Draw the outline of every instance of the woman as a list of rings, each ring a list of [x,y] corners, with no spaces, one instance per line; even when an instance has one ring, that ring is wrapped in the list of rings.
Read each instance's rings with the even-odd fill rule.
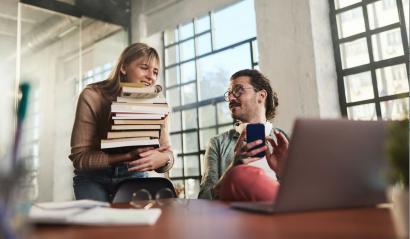
[[[172,152],[169,148],[168,122],[161,128],[160,143],[161,148],[140,148],[131,152],[112,154],[103,153],[100,148],[100,141],[106,137],[111,125],[111,104],[121,92],[120,82],[142,83],[146,86],[151,86],[155,84],[158,76],[160,60],[156,50],[143,43],[134,43],[126,48],[121,54],[117,63],[107,80],[88,85],[79,96],[75,120],[71,138],[71,153],[69,157],[75,167],[73,182],[74,190],[76,199],[91,199],[110,202],[113,198],[117,185],[125,179],[137,177],[147,177],[147,171],[154,170],[160,173],[167,172],[172,166],[174,161]]]

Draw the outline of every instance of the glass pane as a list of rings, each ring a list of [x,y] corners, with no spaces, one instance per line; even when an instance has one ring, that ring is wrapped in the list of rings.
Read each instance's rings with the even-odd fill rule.
[[[378,1],[374,3],[367,5],[367,9],[369,18],[369,25],[371,30],[378,28],[395,23],[399,22],[398,10],[396,4],[396,0],[381,0],[383,1]]]
[[[401,99],[393,100],[389,101],[381,102],[381,108],[382,118],[385,120],[400,120],[405,118],[408,117],[409,107],[409,98],[405,98]]]
[[[187,41],[180,44],[180,49],[181,61],[183,61],[194,58],[195,57],[194,46],[194,39]]]
[[[365,31],[365,27],[364,22],[362,7],[358,7],[353,9],[336,15],[338,31],[339,38],[343,38],[357,34]]]
[[[183,172],[182,157],[177,157],[173,160],[175,160],[173,167],[170,169],[169,174],[170,177],[181,177],[183,176]]]
[[[210,30],[210,20],[209,15],[207,15],[205,16],[195,20],[195,31],[197,34],[205,31]]]
[[[205,150],[209,142],[210,138],[216,135],[217,133],[217,132],[216,128],[210,128],[212,129],[200,130],[200,148],[201,150]]]
[[[170,89],[166,90],[166,97],[167,101],[171,107],[176,107],[181,105],[179,89],[179,87],[177,87]]]
[[[359,39],[354,41],[341,44],[340,47],[342,63],[343,70],[344,69],[369,63],[369,57],[368,52],[367,43],[365,38],[361,38]]]
[[[252,45],[253,57],[253,63],[259,62],[259,54],[257,41],[255,40],[256,41],[252,41]]]
[[[172,134],[171,136],[170,134],[171,146],[172,144],[172,149],[175,155],[182,153],[182,149],[181,145],[182,143],[182,139],[181,134]]]
[[[189,199],[196,199],[198,196],[200,183],[199,179],[187,179],[185,182],[186,194],[186,198]]]
[[[182,104],[184,105],[197,102],[196,101],[196,83],[192,83],[187,85],[182,86]]]
[[[169,87],[175,85],[179,83],[179,70],[178,66],[176,66],[165,70],[166,87]]]
[[[228,131],[232,129],[233,129],[233,125],[228,125],[226,126],[218,127],[218,134],[220,134]]]
[[[215,12],[213,20],[214,20],[214,37],[215,43],[214,48],[218,49],[256,36],[255,11],[253,0],[245,0],[233,5],[219,11]]]
[[[184,144],[183,142],[184,148],[184,153],[198,152],[198,139],[197,132],[193,132],[191,133],[185,133],[183,134],[183,138]]]
[[[350,107],[347,108],[348,117],[349,119],[358,120],[376,120],[377,118],[375,107],[375,104],[373,103],[369,104],[367,104]]]
[[[218,120],[218,124],[230,123],[234,121],[233,120],[231,116],[231,112],[230,112],[228,103],[226,102],[222,102],[217,104]]]
[[[371,73],[369,72],[366,72],[362,73],[351,75],[344,77],[345,89],[346,98],[346,102],[352,102],[369,99],[374,98],[373,88],[372,84]]]
[[[65,158],[71,152],[67,144],[70,140],[75,114],[75,103],[78,97],[77,93],[83,86],[83,74],[88,76],[87,83],[96,80],[102,80],[107,63],[117,58],[126,45],[127,33],[118,26],[85,17],[77,18],[46,10],[28,5],[20,4],[22,24],[21,29],[21,66],[20,70],[21,78],[29,81],[35,100],[29,102],[29,112],[31,107],[38,109],[37,113],[27,115],[26,122],[33,122],[35,127],[28,131],[32,143],[21,149],[29,155],[21,155],[29,167],[28,176],[33,178],[33,186],[31,181],[23,182],[24,186],[31,187],[36,191],[29,200],[35,200],[38,192],[39,200],[49,197],[59,201],[70,200],[73,193],[64,189],[71,187],[72,165],[54,158]],[[9,69],[1,69],[2,77],[2,83],[8,78]],[[48,170],[37,170],[36,165],[50,165],[54,165]],[[7,62],[2,62],[0,67],[13,67]],[[89,46],[89,51],[81,52],[81,46]],[[1,47],[12,47],[9,43],[2,42]],[[9,90],[6,83],[1,85],[3,91]],[[8,114],[8,107],[1,108],[3,114]],[[7,130],[1,133],[8,134]],[[5,23],[3,18],[1,26]],[[9,31],[11,35],[15,31]],[[49,112],[53,112],[51,118]],[[37,180],[40,184],[37,188]],[[23,137],[26,132],[22,132]]]
[[[1,32],[2,37],[0,37],[0,57],[2,60],[0,61],[1,89],[3,93],[0,96],[0,107],[2,114],[0,126],[0,167],[3,173],[9,173],[5,168],[9,168],[10,160],[6,160],[6,154],[12,143],[12,136],[14,132],[15,124],[15,97],[14,93],[16,88],[16,66],[17,66],[15,57],[10,56],[15,56],[17,43],[17,18],[19,1],[7,1],[7,11],[5,14],[5,6],[1,11],[4,17],[1,21]],[[31,99],[29,102],[28,111],[33,105]],[[26,120],[25,123],[30,122]],[[25,148],[21,146],[20,149]]]
[[[172,112],[170,116],[170,132],[181,131],[181,112]]]
[[[205,171],[205,167],[204,154],[201,154],[200,156],[201,170],[201,175],[204,175]]]
[[[391,58],[403,55],[404,54],[402,42],[400,29],[399,28],[387,31],[374,35],[372,35],[372,46],[374,56],[374,60],[377,61]]]
[[[194,155],[195,156],[184,156],[184,170],[185,176],[199,176],[200,171],[199,166],[199,161],[198,156]]]
[[[335,8],[338,9],[352,5],[356,3],[361,2],[361,0],[335,0]]]
[[[383,96],[397,94],[407,92],[409,91],[409,85],[407,76],[406,72],[406,68],[405,64],[400,64],[402,65],[398,65],[387,67],[381,68],[376,70],[377,82],[378,82],[379,96]]]
[[[183,130],[195,128],[197,128],[197,113],[196,108],[192,109],[183,111],[182,115],[183,117]]]
[[[177,29],[173,29],[171,30],[166,30],[165,33],[164,37],[165,39],[165,44],[166,46],[176,42],[178,41],[178,31]]]
[[[179,59],[178,45],[176,45],[165,49],[165,65],[168,66],[176,63],[180,60]]]
[[[209,33],[202,35],[196,39],[197,48],[196,55],[199,56],[204,54],[207,53],[211,52],[212,48],[211,47],[211,34]]]
[[[407,33],[408,45],[410,45],[410,40],[409,23],[409,10],[410,12],[409,5],[409,0],[403,0],[404,13],[405,17]]]
[[[180,39],[180,40],[184,40],[185,39],[193,36],[194,31],[193,27],[193,23],[191,22],[189,23],[188,23],[179,27]]]
[[[229,84],[229,79],[232,74],[241,69],[251,68],[250,49],[249,44],[245,44],[225,51],[202,58],[198,60],[198,67],[199,91],[199,99],[203,100],[220,96],[222,96],[227,89]]]
[[[195,66],[195,61],[191,61],[186,63],[185,63],[181,65],[181,82],[186,82],[191,81],[196,79]]]
[[[213,105],[206,105],[208,106],[200,107],[199,110],[199,125],[201,128],[209,126],[212,126],[216,124],[215,106]]]

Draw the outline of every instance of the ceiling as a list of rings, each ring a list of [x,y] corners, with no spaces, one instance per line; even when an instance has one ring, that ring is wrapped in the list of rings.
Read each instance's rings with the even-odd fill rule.
[[[22,4],[21,11],[21,28],[22,40],[21,49],[22,55],[30,49],[40,48],[55,41],[74,30],[73,26],[78,26],[79,18],[36,7],[30,5]],[[4,57],[8,60],[14,59],[16,50],[17,34],[17,26],[18,0],[0,0],[0,56]],[[88,37],[84,43],[88,44],[92,41],[98,40],[97,37],[101,38],[121,28],[120,26],[110,24],[84,17],[82,17],[82,26],[83,38]],[[72,0],[59,0],[62,2],[71,4]]]

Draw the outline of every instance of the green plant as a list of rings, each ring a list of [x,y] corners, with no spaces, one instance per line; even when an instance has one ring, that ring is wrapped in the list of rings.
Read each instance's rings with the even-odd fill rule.
[[[408,188],[409,184],[409,118],[404,120],[390,122],[388,128],[387,151],[389,161],[391,166],[391,176],[394,181],[402,184]]]

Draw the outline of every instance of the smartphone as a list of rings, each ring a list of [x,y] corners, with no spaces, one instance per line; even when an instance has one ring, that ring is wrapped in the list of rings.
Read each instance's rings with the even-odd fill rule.
[[[262,140],[262,143],[258,145],[251,149],[255,149],[261,147],[265,145],[265,128],[264,124],[258,123],[254,123],[256,124],[248,124],[246,130],[247,136],[246,134],[247,141],[246,139],[247,143],[249,143],[258,140]],[[259,157],[261,158],[265,156],[265,151],[259,153],[254,157]]]

